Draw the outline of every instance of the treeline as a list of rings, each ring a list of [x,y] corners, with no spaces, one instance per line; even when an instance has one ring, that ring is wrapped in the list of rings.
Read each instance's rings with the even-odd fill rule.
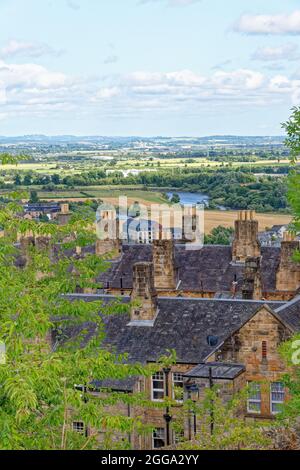
[[[141,185],[147,190],[151,188],[156,188],[192,191],[206,193],[210,198],[210,208],[221,206],[233,209],[253,209],[261,212],[276,211],[286,211],[287,207],[286,195],[287,191],[286,178],[282,176],[257,175],[242,167],[235,170],[226,166],[219,168],[181,168],[170,170],[162,170],[154,172],[143,172],[138,175],[131,175],[125,178],[122,173],[115,172],[107,176],[103,170],[93,170],[77,175],[60,176],[59,174],[47,175],[42,175],[32,172],[23,175],[19,173],[14,175],[14,186],[40,186],[43,190],[53,191],[61,187],[72,189],[80,187],[109,185],[113,186],[136,185]],[[265,166],[266,170],[270,167]]]

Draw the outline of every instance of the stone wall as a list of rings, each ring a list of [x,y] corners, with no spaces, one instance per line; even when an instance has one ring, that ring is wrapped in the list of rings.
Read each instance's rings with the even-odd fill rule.
[[[153,240],[153,253],[154,275],[154,280],[156,289],[176,289],[176,274],[175,261],[174,244],[174,240],[159,240]]]
[[[276,276],[276,286],[277,290],[282,291],[297,291],[300,287],[300,263],[293,260],[293,256],[296,251],[300,249],[300,242],[295,240],[286,233],[284,241],[281,244],[281,251],[280,264]]]
[[[283,374],[286,373],[286,367],[278,351],[278,346],[291,336],[291,332],[278,320],[274,316],[271,312],[268,307],[264,306],[246,324],[229,339],[224,344],[218,354],[216,354],[215,359],[226,362],[232,362],[244,364],[246,368],[245,379],[251,382],[261,382],[262,386],[262,397],[261,416],[269,418],[272,417],[270,410],[270,382],[280,381]],[[265,348],[266,354],[262,353]]]

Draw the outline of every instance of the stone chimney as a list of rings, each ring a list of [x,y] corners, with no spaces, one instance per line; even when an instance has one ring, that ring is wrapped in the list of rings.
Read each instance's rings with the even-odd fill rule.
[[[232,248],[232,261],[235,262],[245,263],[246,259],[249,257],[260,257],[261,254],[260,249],[260,243],[258,239],[258,222],[255,218],[255,211],[240,211],[238,215],[238,220],[235,221],[235,234],[233,243]]]
[[[95,253],[98,256],[103,256],[107,254],[110,254],[118,256],[121,251],[121,247],[120,236],[119,231],[120,223],[118,218],[116,218],[115,211],[107,210],[101,211],[101,219],[97,222],[96,227],[97,238],[96,242]]]
[[[175,254],[174,241],[172,238],[170,232],[169,239],[161,239],[161,238],[153,240],[153,254],[154,276],[154,283],[156,289],[172,290],[176,289],[177,281],[176,271],[175,264]]]
[[[69,204],[67,203],[63,203],[61,204],[60,205],[61,210],[57,215],[57,219],[59,223],[59,225],[64,225],[68,224],[69,220],[70,220],[71,214],[69,210]]]
[[[64,214],[69,214],[69,204],[67,203],[62,203],[61,205],[60,203],[61,213]]]
[[[182,216],[182,238],[183,242],[194,242],[195,240],[196,235],[196,231],[199,226],[199,223],[197,219],[198,215],[197,214],[197,210],[196,206],[192,206],[194,207],[186,207],[184,208],[184,212]]]
[[[131,323],[138,324],[148,322],[150,327],[153,323],[157,314],[157,294],[154,286],[153,263],[147,262],[140,262],[133,265],[133,288],[131,296],[131,301],[133,305],[131,307]]]
[[[296,262],[293,260],[293,256],[297,250],[300,250],[300,242],[295,239],[295,235],[291,232],[285,232],[281,246],[280,263],[276,275],[276,289],[282,291],[297,291],[300,286],[300,262]]]
[[[260,271],[261,263],[261,257],[250,257],[246,259],[244,273],[244,278],[243,282],[242,291],[243,299],[248,300],[261,300],[263,296],[262,291],[261,269]]]

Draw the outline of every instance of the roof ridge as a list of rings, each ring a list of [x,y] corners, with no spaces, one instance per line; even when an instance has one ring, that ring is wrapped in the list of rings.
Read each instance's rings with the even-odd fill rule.
[[[158,301],[162,300],[188,302],[188,301],[207,302],[214,302],[218,303],[223,302],[246,303],[262,305],[267,305],[282,304],[284,301],[258,300],[240,299],[236,298],[232,299],[216,298],[189,297],[184,297],[162,296],[158,296]],[[114,299],[123,298],[127,299],[131,297],[128,295],[124,295],[120,296],[111,294],[102,294],[80,293],[67,293],[69,294],[62,294],[67,297],[82,298],[86,297],[87,298],[109,298]],[[286,304],[280,306],[280,308],[285,307]]]

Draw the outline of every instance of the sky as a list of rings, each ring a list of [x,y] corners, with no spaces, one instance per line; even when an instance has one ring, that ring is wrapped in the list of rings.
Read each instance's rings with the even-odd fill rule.
[[[300,0],[25,0],[0,0],[0,135],[48,134],[98,135],[119,136],[198,136],[222,134],[247,135],[276,135],[282,133],[281,123],[287,119],[293,106],[300,105]]]

